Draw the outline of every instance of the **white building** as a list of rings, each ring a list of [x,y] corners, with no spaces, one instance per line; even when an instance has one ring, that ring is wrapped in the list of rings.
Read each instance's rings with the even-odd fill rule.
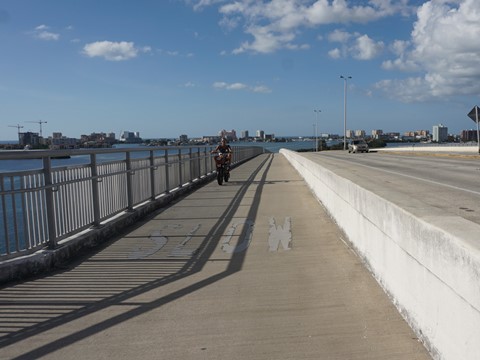
[[[438,143],[447,141],[448,139],[448,127],[446,127],[442,124],[438,124],[440,125],[433,126],[433,130],[432,139],[434,142],[438,142]]]

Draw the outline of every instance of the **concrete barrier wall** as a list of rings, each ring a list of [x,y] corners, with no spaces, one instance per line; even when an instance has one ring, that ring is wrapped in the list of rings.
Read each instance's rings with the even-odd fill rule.
[[[351,181],[340,177],[298,153],[283,149],[279,152],[284,155],[302,176],[316,197],[320,200],[343,231],[352,245],[403,316],[424,343],[435,359],[480,359],[480,226],[457,216],[426,216],[419,219],[398,206],[379,196],[360,187]]]

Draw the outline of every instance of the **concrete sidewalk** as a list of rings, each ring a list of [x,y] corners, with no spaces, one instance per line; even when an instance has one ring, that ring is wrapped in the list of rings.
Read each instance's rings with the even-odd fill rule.
[[[281,154],[261,155],[233,170],[230,182],[220,186],[213,182],[154,215],[150,219],[89,257],[54,275],[6,287],[0,290],[0,358],[5,359],[243,359],[430,359],[429,355],[376,282],[344,241],[342,234],[310,192],[305,183]]]

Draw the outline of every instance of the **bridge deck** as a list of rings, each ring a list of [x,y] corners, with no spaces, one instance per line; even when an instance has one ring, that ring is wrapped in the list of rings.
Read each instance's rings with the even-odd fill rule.
[[[231,181],[223,186],[211,183],[162,211],[94,254],[53,275],[5,287],[0,292],[0,348],[2,359],[30,359],[43,357],[52,359],[256,359],[429,359],[428,354],[359,259],[342,239],[342,234],[310,192],[304,182],[281,154],[262,155],[233,170]]]

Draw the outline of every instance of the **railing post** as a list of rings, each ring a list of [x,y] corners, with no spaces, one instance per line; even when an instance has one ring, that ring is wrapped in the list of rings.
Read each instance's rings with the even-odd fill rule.
[[[96,158],[96,154],[92,153],[90,156],[90,164],[92,179],[92,194],[93,214],[94,218],[93,225],[95,227],[100,227],[100,209],[99,202],[100,204],[99,193],[99,187],[98,183],[101,181],[98,177],[98,171]]]
[[[151,195],[151,199],[152,201],[155,200],[155,195],[156,197],[155,190],[155,171],[157,168],[155,167],[154,152],[152,149],[150,152],[150,175]]]
[[[202,175],[201,166],[201,148],[199,147],[197,147],[197,168],[198,168],[196,176],[199,180],[200,179]]]
[[[207,154],[207,147],[205,147],[204,150],[204,156],[205,168],[204,172],[205,170],[205,175],[206,175],[210,172],[209,169],[208,165],[209,157]]]
[[[132,177],[134,172],[132,171],[131,164],[131,154],[128,150],[126,153],[126,173],[127,195],[127,211],[133,211],[133,192]]]
[[[168,149],[165,149],[164,152],[164,159],[165,166],[164,164],[165,172],[165,181],[166,193],[169,193],[170,191],[169,171],[169,158]]]
[[[54,190],[52,182],[51,161],[50,157],[46,156],[43,159],[43,167],[45,186],[45,192],[46,208],[48,231],[48,248],[52,250],[56,248],[56,244],[55,213],[53,195]]]
[[[190,168],[189,181],[190,183],[193,182],[194,177],[193,172],[194,174],[193,159],[193,152],[191,147],[189,147],[189,170]]]
[[[183,182],[183,178],[182,163],[182,159],[181,148],[179,148],[178,151],[178,159],[179,167],[178,165],[179,177],[179,182],[178,187],[180,187],[181,189]]]

